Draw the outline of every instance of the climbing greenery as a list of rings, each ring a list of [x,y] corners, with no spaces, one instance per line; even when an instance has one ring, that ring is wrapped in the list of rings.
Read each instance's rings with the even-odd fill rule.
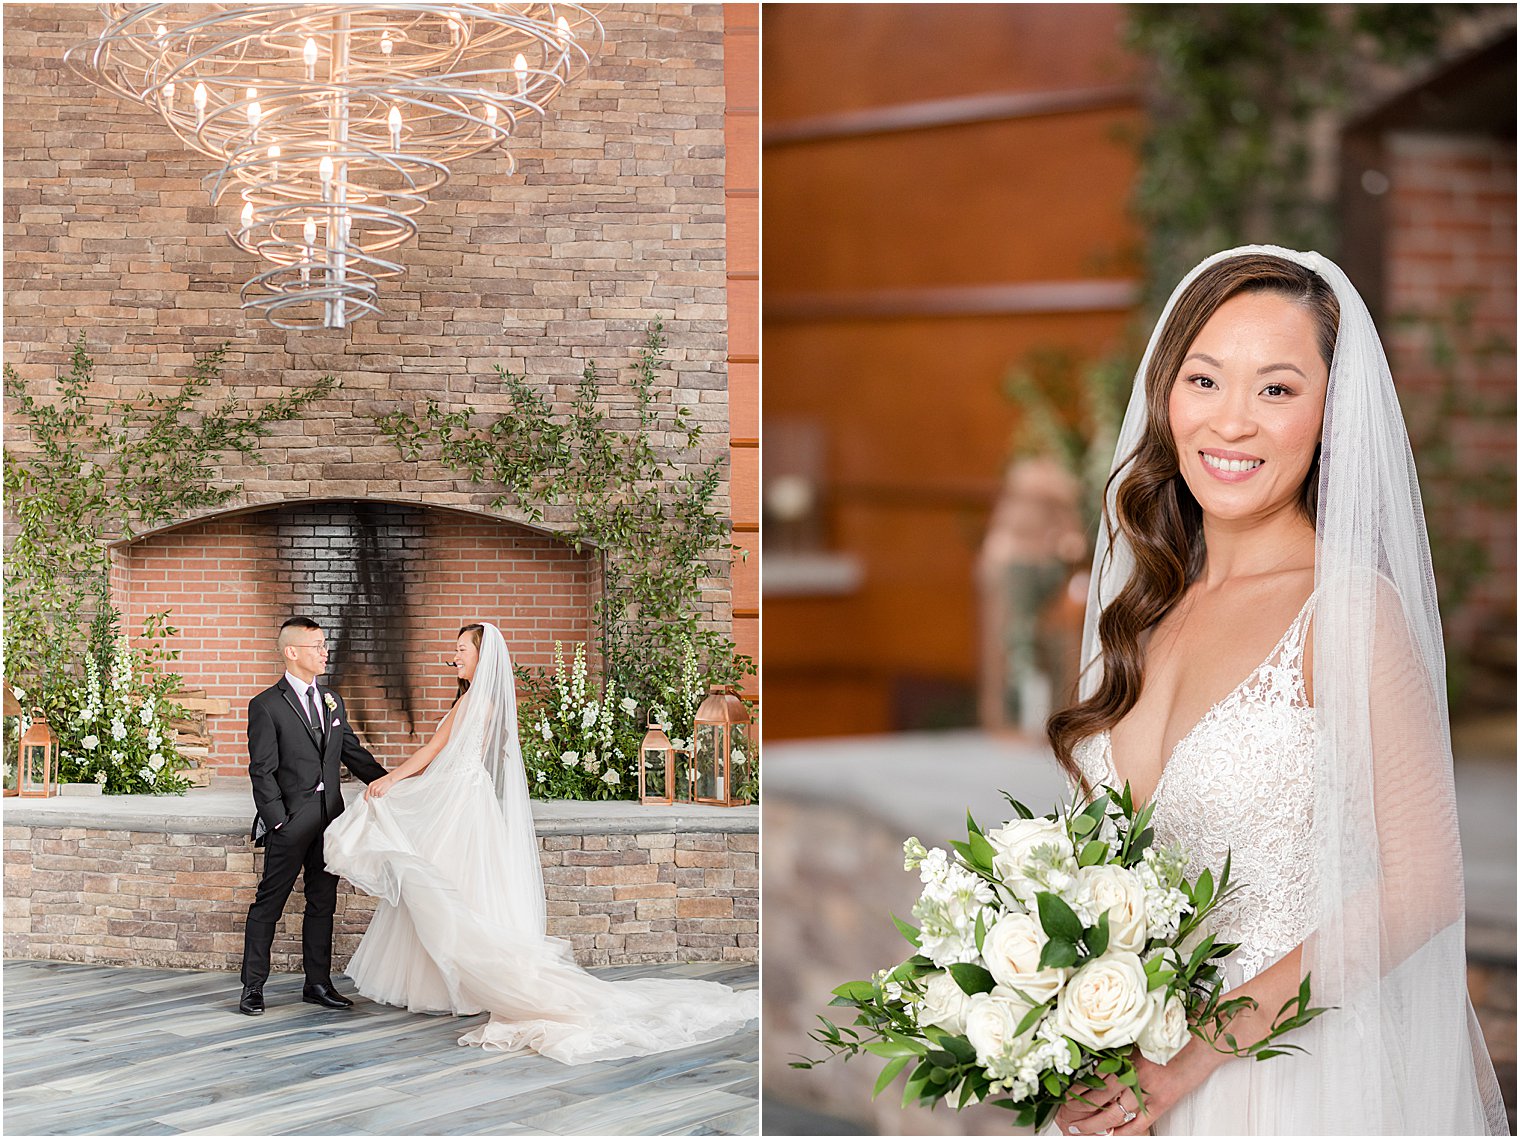
[[[1330,117],[1346,115],[1370,64],[1402,64],[1430,53],[1451,24],[1481,6],[1473,4],[1306,4],[1131,4],[1127,10],[1128,45],[1146,61],[1146,123],[1133,206],[1145,232],[1146,306],[1153,318],[1177,281],[1207,254],[1245,243],[1262,242],[1334,254],[1333,178],[1314,178],[1312,136]]]
[[[30,445],[5,447],[2,479],[13,524],[5,563],[5,677],[47,700],[55,687],[76,685],[87,651],[99,656],[112,637],[91,634],[92,623],[112,622],[108,585],[109,543],[230,501],[242,486],[222,479],[219,463],[233,453],[257,458],[259,441],[275,422],[298,418],[309,403],[330,393],[338,383],[330,376],[253,409],[230,397],[207,406],[206,393],[221,384],[226,343],[195,359],[190,372],[171,394],[149,394],[137,399],[103,399],[91,393],[95,367],[82,333],[72,346],[71,366],[57,377],[54,399],[35,397],[11,365],[4,368],[4,388],[14,432]]]
[[[557,415],[547,397],[524,377],[496,367],[511,409],[483,424],[468,410],[447,411],[430,399],[420,416],[401,411],[377,418],[377,424],[411,462],[429,453],[477,483],[505,488],[492,504],[495,509],[515,507],[540,522],[549,506],[569,512],[569,525],[557,533],[580,548],[588,546],[604,552],[605,589],[594,610],[607,681],[646,712],[681,690],[683,662],[694,653],[707,683],[737,685],[753,665],[723,632],[703,624],[703,582],[721,575],[732,552],[730,520],[717,505],[722,459],[700,466],[696,460],[703,432],[684,405],[662,414],[657,386],[666,344],[660,322],[651,325],[629,381],[635,430],[614,429],[604,408],[604,380],[593,362],[586,364],[567,414]]]

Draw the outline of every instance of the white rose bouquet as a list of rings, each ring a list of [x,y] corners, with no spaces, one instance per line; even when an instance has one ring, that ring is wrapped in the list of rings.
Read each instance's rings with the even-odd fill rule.
[[[1257,1004],[1247,996],[1221,1000],[1222,960],[1238,947],[1208,934],[1209,915],[1239,887],[1231,884],[1229,857],[1217,877],[1207,868],[1189,883],[1185,851],[1154,848],[1150,806],[1135,812],[1128,784],[1122,792],[1106,787],[1091,805],[1036,819],[1027,807],[1008,797],[1018,817],[984,834],[968,812],[968,840],[929,850],[912,837],[904,845],[906,870],[918,869],[924,888],[912,912],[919,926],[892,918],[917,953],[869,981],[851,981],[835,989],[833,1004],[857,1010],[853,1027],[840,1027],[825,1017],[810,1037],[828,1048],[829,1056],[792,1065],[806,1069],[833,1057],[871,1053],[888,1061],[874,1087],[877,1095],[906,1073],[902,1104],[952,1101],[958,1109],[984,1100],[1012,1110],[1020,1126],[1042,1127],[1060,1106],[1115,1077],[1144,1101],[1133,1060],[1134,1050],[1153,1063],[1166,1065],[1195,1034],[1221,1052],[1262,1061],[1301,1048],[1278,1038],[1328,1010],[1310,1007],[1310,978],[1279,1012],[1265,1038],[1243,1047],[1227,1029],[1234,1015]]]

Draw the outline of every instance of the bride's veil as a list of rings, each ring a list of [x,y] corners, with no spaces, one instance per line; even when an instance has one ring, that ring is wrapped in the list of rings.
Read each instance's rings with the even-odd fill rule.
[[[497,869],[504,898],[510,899],[513,918],[523,932],[545,935],[546,909],[541,867],[519,738],[514,678],[510,654],[500,630],[494,624],[484,623],[479,659],[468,691],[457,707],[455,723],[450,731],[450,744],[467,748],[475,737],[484,740],[481,761],[489,775],[506,827],[506,866]]]
[[[1161,332],[1180,295],[1199,273],[1221,260],[1244,254],[1270,254],[1307,267],[1331,285],[1342,313],[1326,401],[1318,501],[1313,670],[1318,745],[1314,821],[1319,892],[1316,929],[1304,942],[1303,971],[1312,974],[1313,1004],[1338,1006],[1292,1036],[1311,1053],[1267,1061],[1289,1066],[1293,1090],[1283,1133],[1386,1134],[1509,1133],[1495,1074],[1467,995],[1463,888],[1445,689],[1445,659],[1429,549],[1412,455],[1387,360],[1366,305],[1339,267],[1319,254],[1250,245],[1217,254],[1194,267],[1169,298],[1142,359],[1115,455],[1115,472],[1129,464],[1142,437],[1147,410],[1143,381]],[[1081,697],[1094,692],[1102,669],[1097,620],[1134,571],[1134,556],[1122,534],[1099,527],[1083,640]],[[1105,505],[1112,518],[1119,479],[1114,478]]]

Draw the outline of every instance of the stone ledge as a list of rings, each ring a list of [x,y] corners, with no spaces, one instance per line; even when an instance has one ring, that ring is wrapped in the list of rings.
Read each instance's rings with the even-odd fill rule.
[[[5,826],[67,827],[159,833],[247,835],[255,812],[249,789],[194,788],[182,796],[125,795],[94,798],[61,797],[23,800],[15,797],[4,800],[3,817]],[[758,806],[727,808],[700,805],[659,807],[623,802],[532,801],[536,832],[540,835],[614,835],[664,833],[757,833],[760,826]],[[351,803],[364,791],[361,784],[344,784],[345,801]]]

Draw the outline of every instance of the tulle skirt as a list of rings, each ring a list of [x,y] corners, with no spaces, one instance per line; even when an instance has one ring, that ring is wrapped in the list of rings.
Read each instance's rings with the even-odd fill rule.
[[[490,1020],[462,1037],[460,1042],[503,1051],[530,1049],[569,1065],[666,1051],[727,1037],[758,1016],[758,992],[695,980],[601,980],[577,966],[567,941],[544,936],[542,899],[513,896],[505,826],[486,773],[477,765],[460,765],[399,781],[383,798],[359,800],[327,828],[324,851],[328,868],[379,900],[376,913],[347,969],[362,996],[423,1013],[491,1014]]]

